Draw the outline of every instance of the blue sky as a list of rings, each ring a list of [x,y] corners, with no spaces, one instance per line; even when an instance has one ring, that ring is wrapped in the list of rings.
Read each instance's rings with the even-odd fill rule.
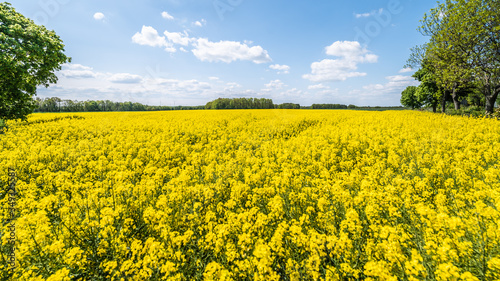
[[[24,15],[56,32],[66,45],[66,52],[73,60],[58,73],[59,82],[47,89],[39,88],[38,97],[58,96],[64,99],[130,101],[153,105],[201,105],[219,97],[255,97],[272,98],[275,103],[291,102],[306,105],[317,103],[334,103],[376,106],[399,106],[400,92],[408,86],[417,84],[411,76],[413,72],[403,68],[413,46],[424,43],[427,39],[417,32],[417,27],[424,14],[437,5],[434,0],[307,1],[261,0],[146,0],[142,1],[122,0],[85,0],[11,0],[12,5]]]

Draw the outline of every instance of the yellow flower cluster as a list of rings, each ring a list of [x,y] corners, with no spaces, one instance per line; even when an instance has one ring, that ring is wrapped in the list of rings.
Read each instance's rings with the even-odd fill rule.
[[[28,123],[10,122],[8,134],[0,135],[0,178],[4,192],[9,180],[8,167],[16,171],[15,269],[7,262],[9,253],[9,225],[2,223],[0,230],[1,278],[15,280],[417,280],[492,280],[500,278],[500,128],[498,121],[447,116],[418,112],[390,112],[279,110],[53,114],[32,115]],[[4,223],[10,216],[7,207],[9,198],[2,192],[0,217]]]

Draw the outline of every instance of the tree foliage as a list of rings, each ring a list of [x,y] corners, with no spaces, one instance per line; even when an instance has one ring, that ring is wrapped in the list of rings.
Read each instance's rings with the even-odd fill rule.
[[[424,16],[419,31],[424,35],[430,37],[430,41],[424,46],[415,48],[409,60],[409,64],[416,64],[425,62],[428,66],[427,70],[432,71],[433,80],[442,91],[441,100],[444,111],[447,95],[451,95],[456,109],[460,108],[460,101],[465,93],[476,93],[472,88],[477,87],[483,93],[486,112],[491,113],[500,92],[500,12],[500,1],[482,0],[446,0]],[[477,101],[477,97],[472,100]]]
[[[276,107],[279,109],[301,109],[301,108],[300,104],[288,103],[282,103],[284,104],[280,104]]]
[[[54,72],[60,69],[63,63],[70,62],[70,58],[65,55],[63,42],[54,31],[47,30],[44,26],[40,26],[16,11],[9,3],[0,3],[0,119],[26,119],[26,116],[32,112],[36,106],[33,97],[36,93],[37,87],[42,86],[48,87],[50,83],[57,83],[57,77]]]
[[[312,107],[312,109],[348,109],[348,106],[343,104],[313,104]],[[352,106],[351,109],[353,109]],[[354,107],[355,109],[355,106]]]
[[[418,108],[420,108],[422,105],[418,98],[417,97],[416,93],[417,91],[417,87],[415,86],[409,86],[402,92],[401,103],[404,107],[409,107],[413,109]]]
[[[232,99],[226,98],[219,98],[215,100],[210,102],[205,105],[205,109],[271,109],[276,108],[272,100],[263,98],[257,99],[259,98],[236,98]]]

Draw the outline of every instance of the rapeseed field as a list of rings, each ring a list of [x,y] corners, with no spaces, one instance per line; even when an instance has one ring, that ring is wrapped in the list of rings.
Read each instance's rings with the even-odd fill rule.
[[[498,121],[448,116],[413,111],[385,112],[282,110],[198,111],[120,113],[34,114],[25,122],[10,122],[8,132],[0,136],[1,221],[0,278],[13,280],[397,280],[492,280],[500,278],[500,127]]]

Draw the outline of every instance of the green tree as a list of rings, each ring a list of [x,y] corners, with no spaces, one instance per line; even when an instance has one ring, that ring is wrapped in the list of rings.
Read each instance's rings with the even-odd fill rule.
[[[437,8],[432,10],[430,14],[424,16],[423,24],[419,29],[422,34],[431,37],[430,41],[426,46],[425,61],[433,71],[434,80],[444,92],[442,96],[442,110],[444,113],[447,96],[450,95],[454,103],[455,109],[460,109],[459,91],[464,87],[472,80],[472,73],[466,62],[472,50],[465,52],[461,52],[459,46],[450,39],[450,34],[456,31],[458,27],[451,17],[449,17],[451,6],[451,0],[444,4],[439,4]]]
[[[424,17],[423,24],[420,29],[423,34],[431,36],[428,50],[430,59],[436,67],[436,73],[437,80],[445,89],[458,90],[465,85],[466,80],[473,79],[480,85],[485,99],[485,110],[489,113],[493,112],[494,106],[500,92],[500,12],[500,1],[482,0],[446,0]]]
[[[57,83],[57,77],[54,72],[61,69],[61,64],[71,61],[64,53],[64,46],[61,40],[54,31],[47,30],[44,26],[40,26],[16,11],[9,3],[0,3],[0,119],[26,119],[28,114],[32,113],[37,105],[33,98],[36,94],[37,86],[43,86],[48,87],[50,83]]]
[[[412,109],[419,108],[423,105],[419,102],[419,101],[416,95],[417,87],[415,86],[409,86],[402,92],[401,103],[402,105],[406,107],[411,107]]]
[[[422,83],[417,87],[415,94],[418,101],[420,103],[423,105],[432,107],[434,113],[436,113],[439,100],[442,94],[440,89],[437,84],[433,72],[428,68],[426,64],[423,64],[421,69],[420,69],[413,74],[414,78]]]

